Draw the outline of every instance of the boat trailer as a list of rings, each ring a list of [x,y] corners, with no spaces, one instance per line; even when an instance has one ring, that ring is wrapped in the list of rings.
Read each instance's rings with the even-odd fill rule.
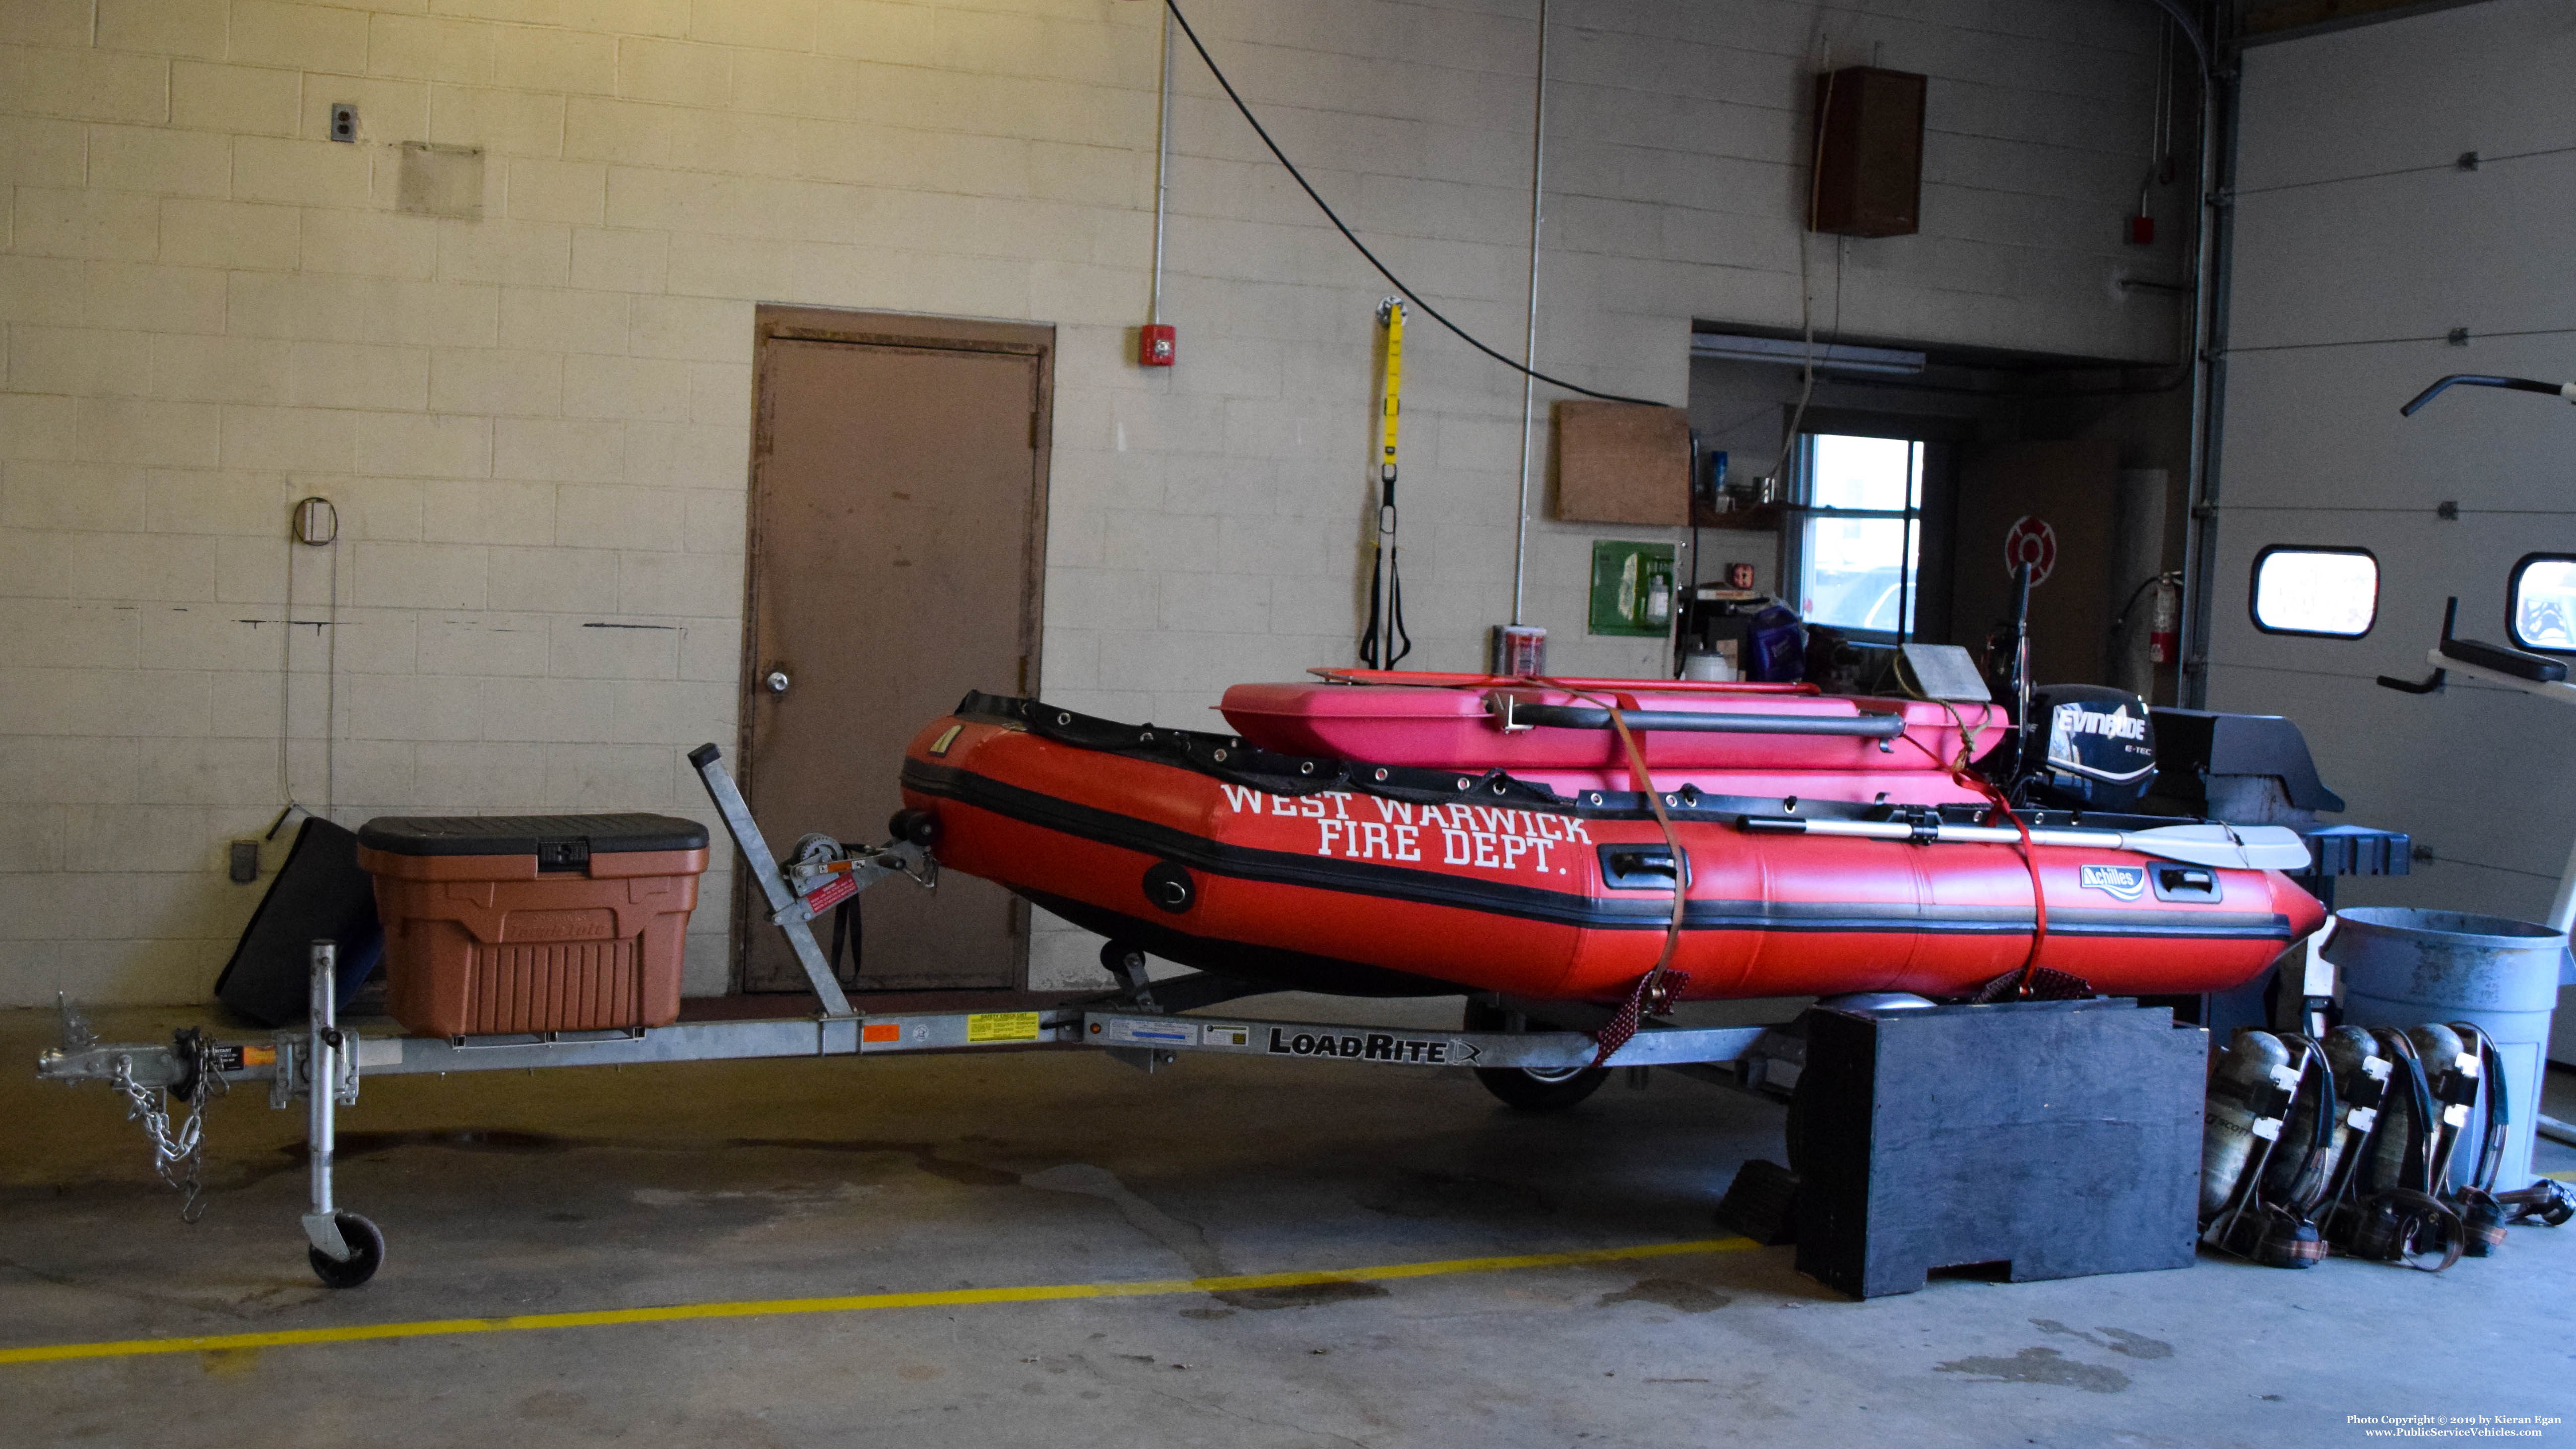
[[[1531,1071],[1542,1080],[1563,1079],[1594,1065],[1600,1047],[1590,1034],[1611,1012],[1581,1003],[1482,998],[1504,1031],[1432,1030],[1383,1024],[1274,1021],[1235,1015],[1180,1015],[1278,989],[1209,972],[1149,981],[1143,953],[1112,944],[1102,958],[1121,983],[1116,991],[1042,1009],[878,1014],[851,1006],[810,925],[862,889],[899,874],[925,886],[937,878],[925,841],[901,838],[868,848],[809,834],[783,864],[771,851],[712,743],[689,758],[804,970],[821,1010],[794,1018],[687,1022],[626,1030],[450,1037],[372,1036],[338,1022],[336,943],[317,940],[310,950],[311,1008],[307,1025],[254,1038],[219,1040],[192,1026],[159,1043],[99,1043],[74,1005],[62,1001],[62,1042],[38,1056],[40,1079],[113,1084],[151,1139],[157,1171],[187,1194],[181,1216],[193,1222],[202,1210],[197,1179],[209,1105],[236,1085],[265,1084],[273,1110],[305,1101],[311,1206],[302,1218],[311,1267],[326,1286],[355,1287],[372,1277],[384,1258],[384,1236],[371,1220],[336,1203],[332,1151],[339,1108],[356,1106],[364,1077],[662,1063],[1016,1049],[1097,1049],[1150,1072],[1192,1053],[1456,1069]],[[1697,1028],[1646,1023],[1600,1065],[1628,1069],[1634,1082],[1655,1067],[1780,1099],[1796,1083],[1805,1042],[1782,1027]]]

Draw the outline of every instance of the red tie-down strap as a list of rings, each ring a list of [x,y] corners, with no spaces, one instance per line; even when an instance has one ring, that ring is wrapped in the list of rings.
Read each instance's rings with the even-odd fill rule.
[[[1598,1049],[1591,1067],[1600,1068],[1634,1036],[1646,1014],[1669,1014],[1672,1002],[1689,983],[1690,974],[1660,966],[1657,971],[1641,976],[1628,997],[1594,1036]]]
[[[2038,962],[2048,935],[2047,903],[2040,869],[2033,850],[2029,828],[2002,796],[1983,781],[1963,774],[1960,778],[1981,788],[2020,833],[2019,848],[2032,882],[2036,923],[2030,949],[2023,965],[1984,984],[1969,1000],[1979,1004],[2010,1000],[2057,1000],[2084,999],[2097,994],[2087,979],[2065,972],[2040,967]]]
[[[2050,999],[2081,999],[2095,994],[2088,981],[2068,973],[2042,968],[2038,964],[2048,933],[2047,906],[2043,881],[2027,823],[2014,811],[2005,795],[1972,770],[1968,762],[1975,736],[1962,723],[1963,745],[1957,761],[1934,760],[1950,770],[1954,781],[1983,795],[2019,833],[2018,848],[2032,883],[2035,919],[2031,946],[2023,964],[1983,984],[1969,999],[1980,1004],[2007,1000]],[[1902,737],[1929,756],[1932,752],[1909,734]]]
[[[1643,752],[1623,714],[1639,707],[1632,695],[1612,694],[1607,700],[1609,719],[1628,760],[1632,786],[1643,793],[1665,839],[1673,862],[1673,902],[1662,947],[1652,968],[1642,976],[1608,1022],[1593,1036],[1598,1048],[1592,1067],[1599,1068],[1634,1036],[1645,1015],[1666,1015],[1690,979],[1689,973],[1672,969],[1685,917],[1688,870],[1685,850],[1648,769]],[[1550,679],[1540,682],[1597,703],[1604,701]]]

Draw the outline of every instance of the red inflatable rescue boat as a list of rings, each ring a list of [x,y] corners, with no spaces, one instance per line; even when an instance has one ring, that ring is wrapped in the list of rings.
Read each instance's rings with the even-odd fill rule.
[[[1221,704],[1231,735],[1112,723],[1027,700],[973,694],[915,739],[902,770],[906,806],[936,817],[934,855],[946,867],[990,879],[1111,941],[1203,969],[1304,989],[1360,995],[1482,990],[1545,999],[1622,1000],[1665,952],[1678,872],[1685,897],[1670,967],[1687,975],[1686,1000],[1896,991],[1956,997],[2033,966],[2121,995],[2201,992],[2238,986],[2323,922],[2322,906],[2280,872],[2305,866],[2306,846],[2289,830],[2059,810],[2007,810],[1966,764],[2010,732],[2002,713],[1987,705],[1825,696],[1804,687],[1317,671],[1324,683],[1236,685]],[[1636,778],[1622,733],[1633,738],[1652,780]]]

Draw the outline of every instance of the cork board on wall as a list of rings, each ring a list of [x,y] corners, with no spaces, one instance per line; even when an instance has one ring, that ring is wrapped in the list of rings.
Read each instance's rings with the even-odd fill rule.
[[[1688,522],[1689,430],[1686,412],[1678,408],[1595,401],[1558,401],[1554,406],[1557,485],[1555,517],[1561,521],[1679,526]]]

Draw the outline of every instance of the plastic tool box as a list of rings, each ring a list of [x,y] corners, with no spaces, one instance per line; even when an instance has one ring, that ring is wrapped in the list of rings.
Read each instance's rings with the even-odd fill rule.
[[[411,1033],[448,1037],[661,1026],[678,1019],[685,929],[708,858],[708,831],[696,822],[651,813],[576,816],[386,817],[370,821],[358,832],[359,863],[371,874],[384,932],[390,1010]]]

